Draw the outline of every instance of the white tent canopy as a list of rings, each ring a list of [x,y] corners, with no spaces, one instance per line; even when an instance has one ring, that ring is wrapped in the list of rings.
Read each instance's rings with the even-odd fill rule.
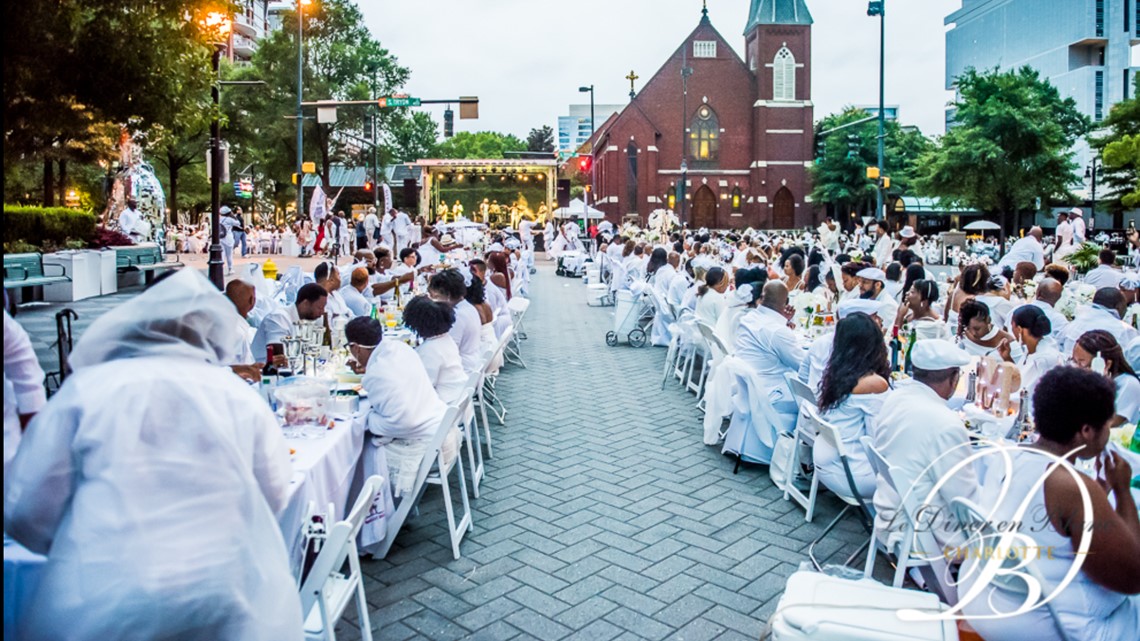
[[[571,200],[568,207],[555,209],[552,215],[556,218],[564,219],[574,217],[581,219],[600,219],[604,218],[604,213],[592,207],[588,207],[582,199],[575,199]]]

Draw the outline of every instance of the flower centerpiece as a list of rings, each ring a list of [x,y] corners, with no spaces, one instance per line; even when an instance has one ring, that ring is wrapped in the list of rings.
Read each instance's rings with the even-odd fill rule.
[[[1083,306],[1091,304],[1096,291],[1094,286],[1084,283],[1070,283],[1064,289],[1061,297],[1055,307],[1057,311],[1065,316],[1070,321],[1074,319],[1079,308]]]

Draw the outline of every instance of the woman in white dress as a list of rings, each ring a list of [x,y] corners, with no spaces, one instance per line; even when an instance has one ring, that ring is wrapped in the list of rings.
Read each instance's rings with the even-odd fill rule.
[[[1000,477],[992,470],[983,491],[982,517],[989,523],[1023,523],[1013,548],[1032,551],[1017,557],[1040,577],[1040,595],[1029,611],[1014,615],[1027,601],[1023,585],[1010,589],[995,581],[979,586],[983,567],[994,555],[969,554],[958,574],[962,582],[957,593],[963,597],[980,588],[974,598],[959,603],[970,625],[988,641],[1060,640],[1059,627],[1070,641],[1104,641],[1136,638],[1140,617],[1140,527],[1135,500],[1129,490],[1132,468],[1119,453],[1106,450],[1113,413],[1114,389],[1103,377],[1072,367],[1058,367],[1046,373],[1039,381],[1033,397],[1035,426],[1038,439],[1032,446],[1007,449],[1011,461],[1007,469],[993,456],[988,465],[999,466]],[[1096,461],[1097,479],[1056,464],[1058,458],[1074,464],[1078,458]],[[971,550],[998,544],[975,537],[968,545]],[[1019,567],[1017,576],[1027,576],[1025,568]],[[1039,603],[1050,598],[1048,608]]]
[[[1014,337],[1004,330],[991,319],[990,310],[986,304],[974,299],[964,301],[959,310],[959,322],[957,336],[963,349],[971,355],[983,357],[993,355],[998,355],[999,346],[1012,344]]]
[[[822,418],[837,428],[845,448],[849,465],[859,496],[868,501],[874,496],[876,475],[860,442],[861,437],[872,435],[873,422],[889,389],[890,370],[885,342],[877,322],[865,314],[856,312],[840,320],[836,327],[832,353],[820,383],[819,408]],[[826,487],[843,496],[851,496],[850,485],[837,451],[822,438],[816,437],[813,449],[815,472]]]
[[[731,354],[735,348],[735,339],[740,325],[740,321],[747,312],[754,308],[760,299],[763,287],[768,277],[766,270],[759,268],[737,270],[735,276],[735,287],[734,294],[726,299],[726,309],[721,313],[714,330]]]
[[[698,320],[714,328],[717,324],[728,304],[725,293],[730,285],[730,280],[726,271],[720,267],[713,267],[705,274],[704,283],[698,287],[697,293],[698,299],[696,313]]]
[[[937,284],[932,280],[920,279],[913,282],[904,296],[904,306],[900,307],[894,326],[899,327],[907,323],[914,329],[917,340],[930,339],[950,339],[950,330],[932,306],[939,300],[939,292]]]
[[[422,342],[416,349],[435,390],[444,403],[455,404],[459,402],[467,380],[458,347],[449,333],[455,321],[455,311],[450,305],[434,301],[425,296],[417,296],[406,304],[403,314],[404,324],[417,334]]]
[[[1044,310],[1034,305],[1025,305],[1015,310],[1011,317],[1011,332],[1017,342],[1003,347],[999,347],[999,353],[1004,360],[1016,364],[1020,371],[1022,388],[1028,390],[1032,396],[1037,382],[1044,373],[1060,364],[1064,360],[1052,335],[1051,323]]]
[[[804,257],[797,253],[793,253],[786,257],[783,266],[783,278],[790,294],[801,291],[806,291],[806,281],[804,280],[805,264]]]
[[[1127,423],[1135,423],[1140,420],[1140,383],[1135,372],[1125,358],[1123,350],[1113,335],[1106,330],[1092,330],[1080,336],[1073,348],[1072,359],[1076,365],[1085,369],[1093,369],[1112,380],[1116,390],[1115,399],[1115,416],[1109,424],[1114,427]],[[1098,371],[1094,364],[1098,355],[1104,362],[1103,371]]]
[[[478,278],[472,278],[466,289],[466,300],[478,311],[481,326],[480,331],[481,349],[484,353],[495,349],[499,343],[494,324],[494,313],[491,306],[486,300],[485,287],[482,281]],[[491,364],[488,373],[492,376],[496,375],[503,362],[502,354],[497,354]]]

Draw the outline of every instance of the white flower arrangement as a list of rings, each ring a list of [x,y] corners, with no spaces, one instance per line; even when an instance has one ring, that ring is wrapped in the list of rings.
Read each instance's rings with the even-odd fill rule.
[[[1064,288],[1062,295],[1056,306],[1056,310],[1061,313],[1070,321],[1074,319],[1079,308],[1091,304],[1096,291],[1095,287],[1091,285],[1083,283],[1072,283]]]
[[[825,309],[827,306],[827,301],[825,297],[811,292],[801,291],[790,294],[790,305],[795,309],[796,317],[800,319],[806,319],[810,317],[816,309]]]

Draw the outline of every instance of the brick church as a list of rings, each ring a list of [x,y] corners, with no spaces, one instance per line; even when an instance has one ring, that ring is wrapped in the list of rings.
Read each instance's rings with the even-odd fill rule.
[[[804,0],[753,0],[745,33],[747,61],[741,59],[711,23],[706,6],[699,23],[682,44],[621,111],[597,128],[594,150],[594,205],[616,224],[627,214],[638,213],[644,221],[655,208],[673,209],[690,227],[792,229],[816,223],[816,215],[810,201],[809,169],[813,160],[813,108],[810,91],[812,19]],[[688,171],[684,207],[677,200],[677,184],[682,178],[682,159]]]

